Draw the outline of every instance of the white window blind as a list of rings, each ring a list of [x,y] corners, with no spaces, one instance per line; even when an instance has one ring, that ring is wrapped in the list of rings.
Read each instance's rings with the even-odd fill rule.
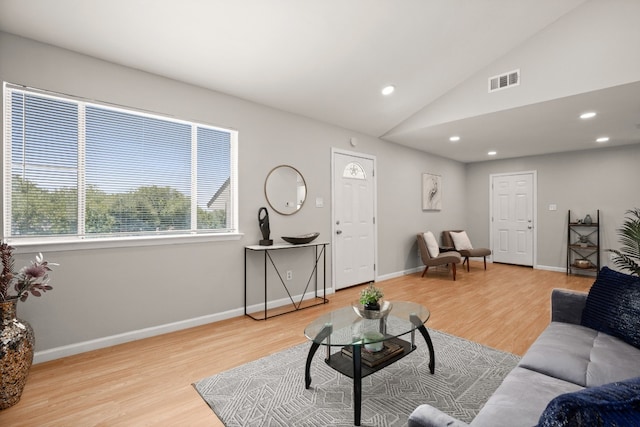
[[[5,110],[4,237],[11,240],[26,238],[93,238],[236,232],[235,215],[236,194],[235,177],[237,132],[231,130],[129,110],[5,84]]]

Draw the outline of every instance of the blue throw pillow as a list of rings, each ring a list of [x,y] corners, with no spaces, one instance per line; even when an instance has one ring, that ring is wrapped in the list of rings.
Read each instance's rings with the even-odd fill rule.
[[[607,384],[599,387],[589,388],[575,392],[563,394],[553,399],[547,406],[540,418],[537,427],[607,427],[640,426],[640,376],[629,380]]]
[[[581,321],[582,325],[618,338],[640,349],[640,277],[625,274],[611,270],[607,267],[603,267],[588,294]]]

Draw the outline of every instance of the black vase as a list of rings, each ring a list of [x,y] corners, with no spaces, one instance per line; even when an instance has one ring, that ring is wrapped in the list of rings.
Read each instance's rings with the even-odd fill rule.
[[[373,303],[368,303],[364,305],[365,310],[378,311],[380,310],[380,305],[377,301]]]

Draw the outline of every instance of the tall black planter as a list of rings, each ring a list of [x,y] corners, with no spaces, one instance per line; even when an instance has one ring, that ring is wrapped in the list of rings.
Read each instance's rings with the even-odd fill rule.
[[[34,331],[28,322],[17,318],[16,311],[18,299],[14,298],[9,300],[0,302],[0,399],[0,410],[8,408],[14,405],[20,400],[33,359],[34,347]]]

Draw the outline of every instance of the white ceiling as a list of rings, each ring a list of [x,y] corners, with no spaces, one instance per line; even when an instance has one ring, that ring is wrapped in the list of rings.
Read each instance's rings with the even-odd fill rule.
[[[404,135],[397,135],[393,139],[398,143],[467,163],[490,159],[487,152],[494,149],[498,154],[495,158],[508,158],[610,147],[640,143],[640,83],[633,83],[552,100],[417,129]],[[578,117],[587,110],[598,112],[597,119],[583,120]],[[601,136],[607,136],[611,139],[606,143],[598,144],[595,140]],[[451,135],[460,135],[462,139],[457,143],[448,142]],[[472,144],[466,143],[470,139]]]
[[[486,160],[486,150],[497,149],[501,158],[581,149],[591,136],[575,126],[575,112],[582,112],[583,95],[422,127],[395,136],[389,132],[562,17],[580,7],[584,0],[231,0],[0,0],[0,30],[15,34],[284,110],[465,162]],[[626,113],[605,115],[610,125],[620,130],[620,143],[640,143],[638,128],[640,87],[628,86],[629,90],[610,93],[607,89],[591,95],[594,103]],[[473,146],[447,143],[449,134],[463,133],[474,141]],[[398,90],[390,97],[381,96],[380,89],[387,84],[394,84]]]

